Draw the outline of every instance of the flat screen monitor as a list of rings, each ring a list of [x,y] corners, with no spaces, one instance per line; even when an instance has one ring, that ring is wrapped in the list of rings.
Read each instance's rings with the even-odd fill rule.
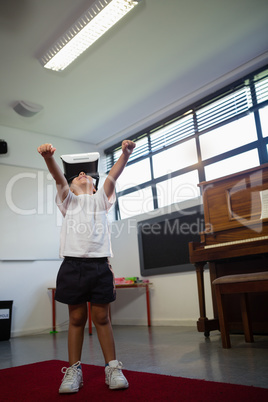
[[[137,227],[140,264],[140,271],[142,276],[146,276],[182,272],[194,270],[194,266],[189,262],[189,252],[188,243],[193,241],[200,242],[200,232],[204,231],[205,225],[203,211],[203,205],[199,205],[150,219],[138,222]]]

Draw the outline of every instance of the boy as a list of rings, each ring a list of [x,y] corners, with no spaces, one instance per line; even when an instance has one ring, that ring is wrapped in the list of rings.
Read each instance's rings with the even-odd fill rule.
[[[38,147],[38,151],[44,159],[48,168],[56,183],[57,189],[57,204],[64,217],[61,233],[60,246],[60,255],[63,259],[57,278],[57,283],[55,297],[57,301],[68,304],[69,314],[68,347],[69,367],[61,370],[65,373],[58,393],[69,393],[78,392],[83,384],[83,379],[81,365],[81,357],[85,326],[87,319],[87,302],[90,301],[92,309],[92,319],[96,329],[104,357],[105,363],[105,383],[112,389],[128,388],[128,382],[122,372],[122,363],[117,361],[112,328],[109,317],[109,303],[116,299],[113,273],[108,258],[112,256],[107,217],[107,212],[115,201],[115,184],[127,163],[129,157],[136,145],[131,140],[124,140],[122,144],[122,154],[110,171],[101,189],[97,193],[94,187],[93,179],[82,172],[71,181],[70,188],[64,175],[53,156],[56,149],[50,144],[44,144]]]

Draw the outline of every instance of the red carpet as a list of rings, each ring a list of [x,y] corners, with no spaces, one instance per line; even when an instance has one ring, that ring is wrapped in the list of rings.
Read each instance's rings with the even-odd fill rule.
[[[58,394],[58,389],[62,378],[61,367],[68,365],[64,362],[56,360],[54,361],[48,361],[0,370],[0,400],[3,402],[23,401],[32,402],[48,402],[69,400],[84,401],[118,401],[133,401],[137,402],[148,401],[188,401],[203,402],[236,401],[251,402],[254,400],[261,402],[268,401],[268,389],[246,386],[221,383],[155,374],[137,372],[126,370],[124,372],[130,384],[129,388],[125,390],[113,391],[109,390],[104,381],[104,368],[99,366],[95,366],[83,364],[84,387],[78,393],[69,395],[62,395]]]

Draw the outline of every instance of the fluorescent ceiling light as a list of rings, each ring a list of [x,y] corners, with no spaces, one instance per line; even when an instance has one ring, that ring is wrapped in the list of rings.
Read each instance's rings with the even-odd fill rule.
[[[41,64],[46,68],[56,71],[62,71],[108,30],[114,25],[126,14],[142,0],[97,0],[92,5],[66,32],[62,35],[40,59]]]

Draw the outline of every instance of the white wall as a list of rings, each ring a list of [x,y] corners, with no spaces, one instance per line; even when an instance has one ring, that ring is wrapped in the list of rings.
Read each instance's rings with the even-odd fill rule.
[[[13,310],[12,319],[11,336],[18,336],[28,334],[49,333],[52,329],[52,314],[51,293],[47,288],[55,286],[55,278],[61,261],[54,261],[18,261],[0,262],[0,300],[13,300]],[[57,304],[57,324],[62,323],[68,319],[67,310],[64,305]],[[67,329],[64,325],[63,329]]]
[[[46,288],[55,286],[55,280],[61,261],[55,260],[53,261],[0,261],[0,300],[13,300],[13,310],[11,336],[16,336],[28,334],[34,334],[42,332],[49,333],[51,329],[52,323],[51,292]],[[63,154],[96,151],[96,147],[92,145],[73,141],[59,139],[54,137],[49,137],[41,134],[0,126],[0,138],[5,140],[8,145],[8,153],[5,155],[0,155],[0,176],[1,174],[1,164],[31,168],[42,169],[47,169],[43,159],[37,152],[37,147],[45,142],[51,142],[57,149],[55,156],[61,167],[59,155]],[[57,304],[57,324],[66,323],[61,329],[66,329],[68,317],[66,305]],[[1,236],[5,235],[3,228],[0,227]],[[16,255],[16,244],[14,244],[14,260]],[[4,189],[1,189],[1,197],[4,197]],[[27,236],[27,232],[23,235]]]
[[[56,260],[52,261],[0,261],[0,300],[14,300],[11,336],[18,336],[27,334],[48,333],[51,329],[52,322],[51,305],[51,294],[46,288],[55,286],[55,280],[61,261]],[[153,284],[150,292],[152,325],[194,325],[199,316],[196,279],[195,271],[191,272],[153,276],[148,278]],[[98,150],[93,145],[45,136],[41,134],[0,126],[0,138],[8,142],[8,155],[0,155],[0,169],[2,164],[32,168],[44,169],[44,162],[35,149],[43,142],[51,142],[57,149],[56,158],[60,164],[59,155],[66,153],[75,153]],[[141,276],[140,271],[136,225],[136,221],[145,219],[149,216],[145,215],[136,218],[112,223],[112,243],[114,256],[111,261],[116,277]],[[146,306],[144,289],[119,289],[116,302],[112,306],[112,318],[113,324],[129,324],[146,325]],[[67,329],[68,314],[66,306],[57,302],[57,324],[60,325],[59,330]],[[211,297],[208,273],[206,270],[205,277],[208,305],[207,316],[212,317]],[[166,213],[165,209],[158,210],[158,214]],[[102,162],[99,170],[102,171]]]
[[[96,147],[93,145],[80,142],[67,140],[47,135],[3,126],[0,125],[0,138],[6,141],[8,145],[8,153],[0,156],[0,164],[5,164],[23,167],[38,168],[42,169],[46,168],[43,160],[37,152],[37,147],[44,143],[52,143],[57,149],[55,155],[57,162],[61,164],[59,156],[63,154],[96,151]]]

